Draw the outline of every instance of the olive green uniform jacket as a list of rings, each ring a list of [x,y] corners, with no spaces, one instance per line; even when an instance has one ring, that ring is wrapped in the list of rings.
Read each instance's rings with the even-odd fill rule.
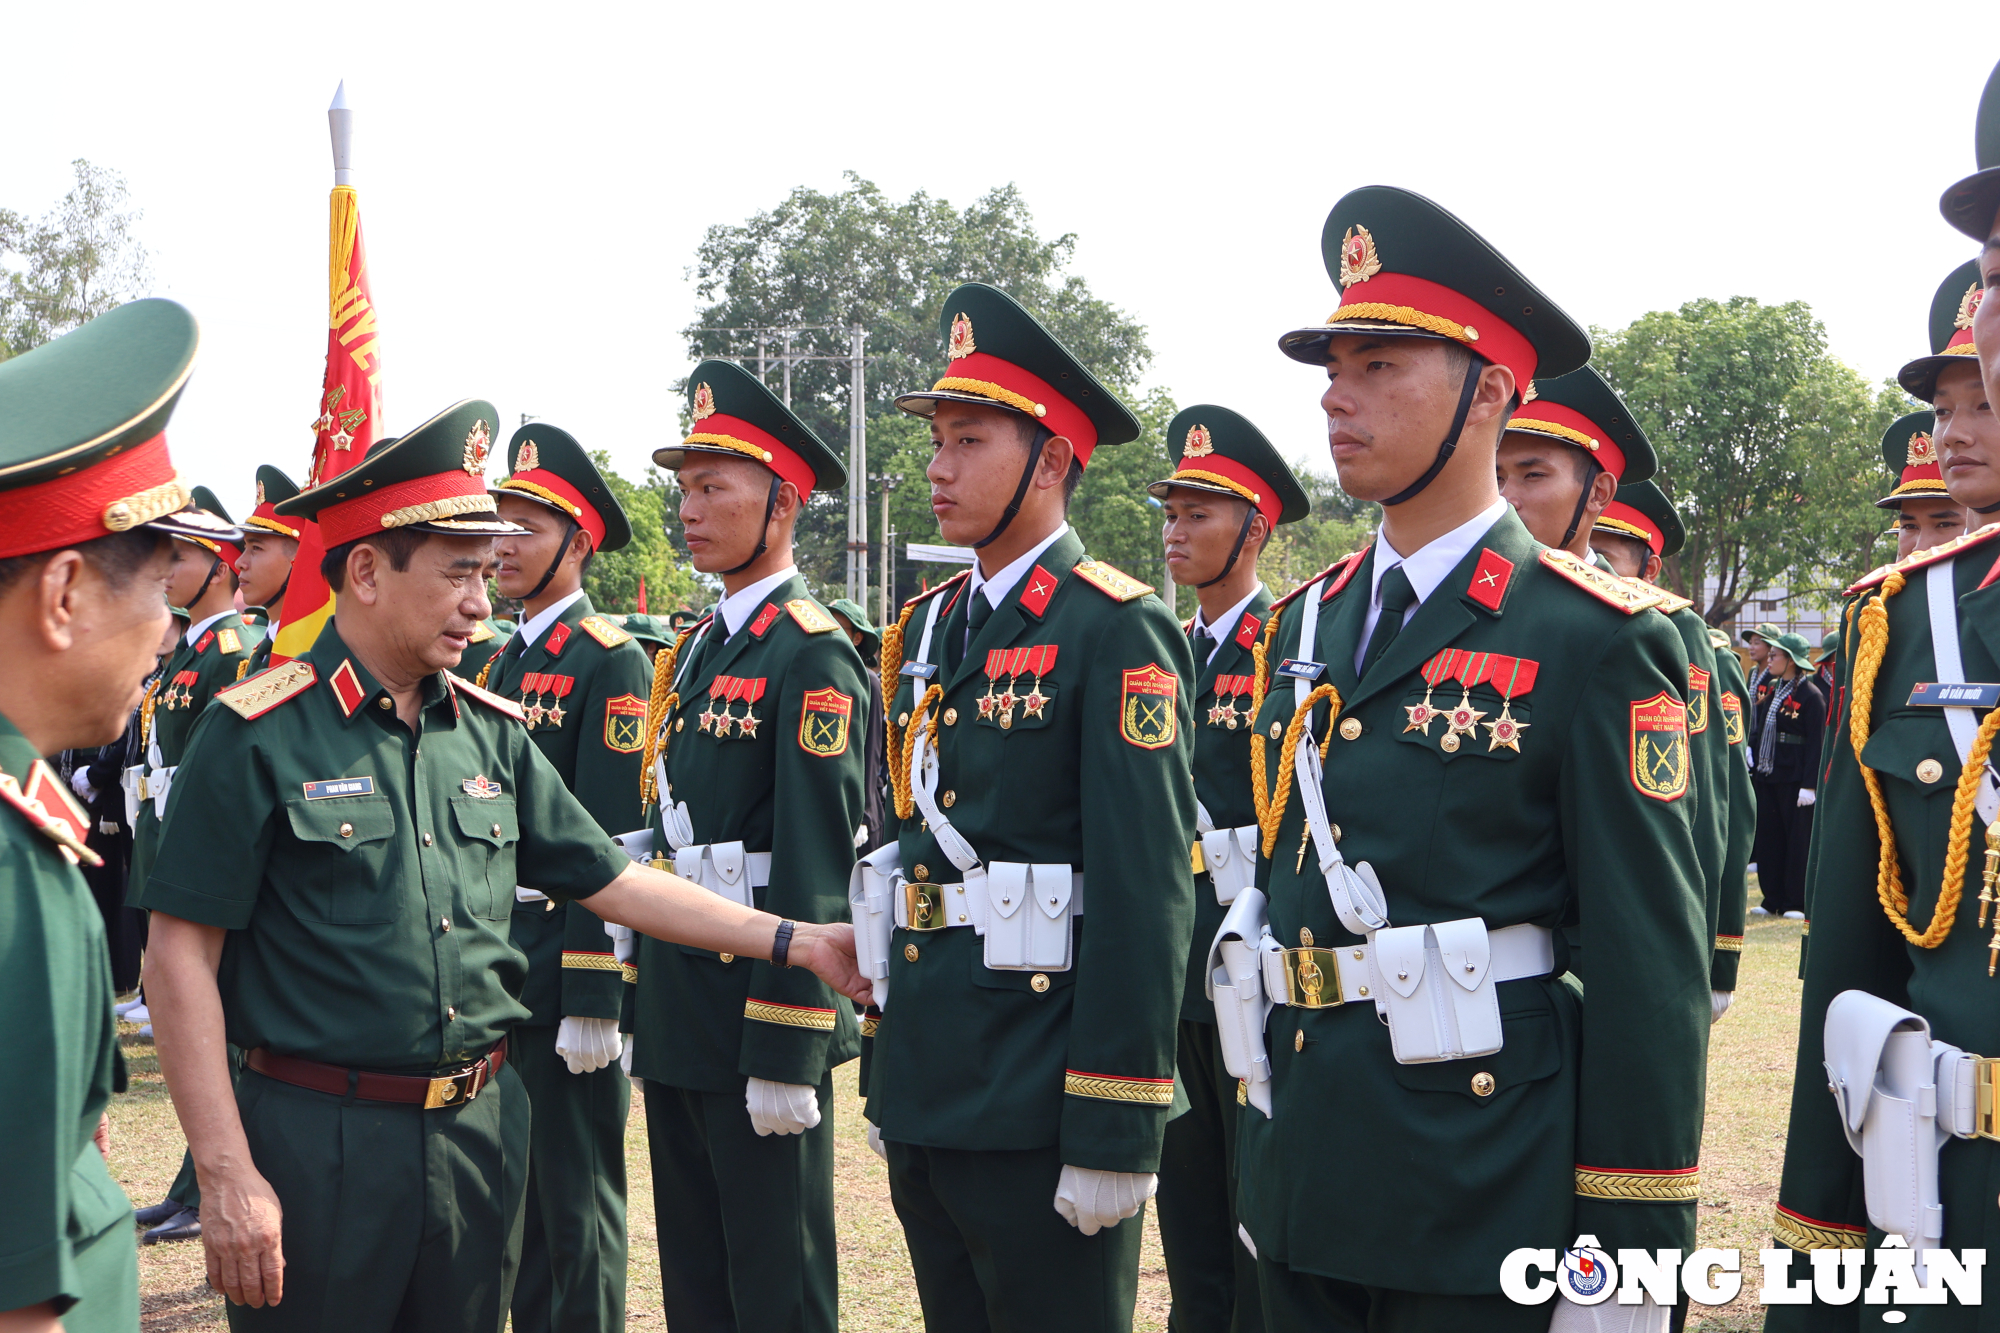
[[[1756,797],[1747,762],[1746,685],[1738,656],[1728,647],[1714,648],[1716,690],[1711,700],[1710,728],[1725,746],[1726,799],[1728,806],[1725,850],[1721,879],[1722,890],[1711,986],[1718,991],[1734,991],[1747,917],[1747,872],[1756,826]]]
[[[1013,1150],[1055,1147],[1066,1165],[1123,1172],[1154,1172],[1173,1098],[1175,1053],[1193,921],[1192,655],[1178,622],[1146,586],[1086,558],[1081,540],[1069,531],[1051,545],[957,657],[968,622],[965,575],[912,604],[903,639],[904,662],[938,667],[928,679],[904,673],[892,686],[891,746],[914,724],[921,686],[937,685],[938,800],[983,862],[1066,863],[1084,875],[1085,915],[1072,918],[1072,968],[1032,973],[985,967],[983,939],[970,927],[893,932],[888,995],[867,1068],[867,1114],[886,1140],[946,1149]],[[947,885],[960,877],[914,810],[894,818],[904,874]],[[990,681],[984,672],[991,651],[1054,647],[1045,672]],[[927,657],[919,653],[924,618],[935,599],[945,599]],[[1012,693],[1012,707],[980,709],[981,697],[1004,698]],[[1044,700],[1032,713],[1025,699],[1032,682]]]
[[[861,658],[797,575],[768,594],[765,605],[725,641],[721,623],[706,619],[681,637],[676,660],[678,700],[652,720],[661,728],[667,783],[658,793],[663,807],[685,801],[695,844],[742,841],[748,852],[770,855],[769,885],[752,891],[757,908],[794,920],[828,924],[847,919],[847,885],[863,815],[867,681]],[[639,950],[633,1074],[694,1092],[740,1092],[744,1077],[817,1087],[831,1068],[856,1056],[860,1041],[853,1005],[806,971],[643,938]],[[668,870],[674,863],[661,817],[655,814],[654,847]]]
[[[71,1331],[138,1329],[137,1269],[129,1201],[112,1178],[92,1138],[111,1093],[123,1090],[125,1072],[116,1039],[110,972],[101,916],[83,877],[57,843],[37,832],[29,816],[9,802],[0,808],[0,1012],[7,1022],[10,1071],[0,1098],[0,1200],[0,1309],[11,1310],[51,1301]],[[10,722],[0,715],[0,775],[26,786],[41,758]],[[80,832],[89,831],[89,816],[76,806],[70,811]]]
[[[1274,1067],[1274,1119],[1246,1112],[1239,1133],[1240,1211],[1262,1259],[1326,1277],[1413,1292],[1496,1293],[1503,1256],[1517,1247],[1563,1248],[1587,1232],[1607,1247],[1693,1248],[1712,956],[1699,855],[1684,795],[1696,777],[1681,721],[1688,655],[1674,627],[1620,580],[1585,566],[1566,576],[1508,509],[1420,607],[1363,682],[1354,666],[1373,583],[1374,547],[1342,564],[1316,606],[1304,591],[1278,614],[1272,668],[1295,655],[1304,613],[1318,616],[1316,659],[1344,702],[1325,766],[1324,801],[1348,863],[1369,862],[1381,881],[1392,926],[1483,917],[1490,931],[1526,922],[1552,928],[1574,914],[1592,967],[1586,995],[1553,975],[1498,984],[1505,1047],[1491,1056],[1399,1065],[1372,1004],[1272,1010],[1266,1035]],[[1420,670],[1447,647],[1538,662],[1533,685],[1506,706],[1523,729],[1515,751],[1483,727],[1448,750],[1443,719],[1417,729],[1406,711],[1426,698]],[[1335,948],[1355,938],[1339,924],[1315,855],[1298,855],[1306,830],[1294,793],[1260,872],[1278,942]],[[1292,681],[1275,673],[1257,723],[1273,785],[1282,769],[1276,739],[1295,712]],[[1497,685],[1478,685],[1469,699],[1490,724],[1503,709]],[[1437,708],[1453,709],[1462,689],[1449,679],[1434,691]],[[1328,707],[1314,707],[1314,737],[1328,737]]]
[[[532,739],[578,800],[607,834],[625,833],[641,826],[640,780],[650,665],[642,648],[626,632],[598,614],[585,594],[565,608],[536,642],[520,652],[513,651],[514,639],[493,660],[486,688],[521,705]],[[552,901],[514,903],[512,941],[529,959],[530,971],[521,999],[530,1007],[530,1024],[555,1025],[563,1017],[619,1018],[625,974],[601,919],[584,907]]]
[[[1823,1064],[1823,1026],[1827,1005],[1843,990],[1858,989],[1918,1012],[1929,1021],[1933,1038],[1979,1055],[2000,1054],[2000,981],[1987,976],[1992,929],[1976,928],[1985,826],[1974,812],[1953,929],[1935,949],[1911,945],[1889,919],[1878,896],[1877,869],[1883,841],[1860,773],[1863,765],[1877,777],[1893,830],[1909,922],[1920,933],[1932,923],[1944,881],[1955,786],[1962,767],[1941,708],[1907,705],[1913,684],[1938,680],[1927,602],[1930,581],[1950,573],[1966,681],[2000,681],[2000,585],[1983,586],[2000,551],[2000,528],[1966,535],[1885,568],[1902,571],[1904,588],[1887,599],[1888,640],[1871,695],[1869,736],[1857,762],[1850,726],[1859,701],[1848,690],[1818,801],[1810,889],[1813,941],[1806,968],[1792,1106],[1774,1236],[1798,1250],[1860,1246],[1867,1228],[1861,1160],[1845,1142]],[[1993,1141],[1946,1139],[1938,1166],[1946,1248],[2000,1248],[2000,1210],[1994,1203],[2000,1160]],[[1854,1329],[1871,1316],[1859,1302],[1847,1307],[1773,1308],[1770,1329]],[[2000,1308],[1990,1303],[1952,1327],[2000,1328]],[[1843,633],[1842,680],[1863,650],[1857,626]],[[1884,570],[1863,581],[1867,602],[1882,592]]]

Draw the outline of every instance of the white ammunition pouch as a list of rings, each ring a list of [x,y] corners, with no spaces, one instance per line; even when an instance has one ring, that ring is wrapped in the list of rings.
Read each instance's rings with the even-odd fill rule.
[[[898,843],[890,842],[857,862],[851,872],[848,898],[854,931],[858,970],[873,983],[873,1002],[878,1010],[886,1010],[889,981],[890,944],[904,881]]]
[[[1204,985],[1216,1011],[1218,1039],[1226,1071],[1244,1082],[1247,1102],[1269,1118],[1272,1114],[1272,1070],[1266,1047],[1265,1031],[1269,1014],[1275,1003],[1265,982],[1266,958],[1283,952],[1269,932],[1266,895],[1249,886],[1238,895],[1224,919],[1208,954]]]
[[[650,827],[613,836],[613,842],[623,850],[630,860],[643,865],[651,865],[654,858],[654,836]]]
[[[145,776],[146,767],[143,763],[123,768],[120,779],[120,786],[124,797],[125,827],[136,831],[139,808],[146,798]]]
[[[1230,906],[1242,891],[1253,886],[1257,854],[1262,832],[1256,824],[1232,829],[1216,829],[1206,808],[1197,801],[1197,845],[1200,855],[1199,872],[1204,871],[1211,876],[1218,905]]]
[[[771,853],[748,853],[742,841],[680,846],[674,852],[674,873],[706,888],[724,899],[746,907],[755,908],[753,888],[769,885]]]

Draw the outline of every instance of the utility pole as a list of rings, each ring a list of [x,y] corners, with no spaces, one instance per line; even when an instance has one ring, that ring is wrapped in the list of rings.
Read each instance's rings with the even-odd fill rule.
[[[880,585],[877,624],[886,628],[893,602],[894,553],[893,549],[894,533],[890,525],[890,497],[897,484],[896,475],[884,472],[881,477],[882,518],[881,522],[882,542]]]

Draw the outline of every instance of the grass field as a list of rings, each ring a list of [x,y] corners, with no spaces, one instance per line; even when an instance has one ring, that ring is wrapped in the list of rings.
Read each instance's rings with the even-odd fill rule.
[[[1797,1018],[1800,927],[1795,922],[1753,917],[1747,935],[1737,1001],[1712,1033],[1700,1209],[1699,1244],[1744,1251],[1744,1296],[1731,1306],[1696,1314],[1687,1327],[1723,1333],[1755,1330],[1762,1322],[1753,1294],[1762,1283],[1754,1252],[1768,1244],[1768,1221],[1777,1190],[1791,1085]],[[855,1089],[854,1063],[836,1072],[842,1327],[872,1333],[922,1329],[901,1234],[889,1202],[885,1170],[863,1141]],[[178,1169],[183,1143],[149,1042],[127,1024],[124,1045],[132,1073],[131,1090],[112,1103],[112,1172],[138,1204],[158,1202]],[[143,1326],[147,1333],[224,1330],[221,1298],[206,1289],[199,1243],[180,1243],[141,1250]],[[642,1104],[635,1096],[629,1137],[631,1263],[627,1327],[663,1331]],[[1148,1211],[1135,1330],[1166,1329],[1168,1289],[1155,1226]]]

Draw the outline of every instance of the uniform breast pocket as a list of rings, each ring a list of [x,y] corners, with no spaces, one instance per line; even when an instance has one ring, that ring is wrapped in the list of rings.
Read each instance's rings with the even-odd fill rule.
[[[284,866],[270,876],[279,893],[301,917],[333,924],[380,924],[394,921],[399,914],[399,900],[388,873],[396,830],[395,812],[387,796],[297,800],[286,807],[291,830],[300,844],[298,864]]]
[[[518,810],[513,800],[502,797],[484,799],[467,796],[451,798],[452,813],[459,833],[458,852],[465,864],[460,887],[473,914],[492,921],[509,918],[515,899],[517,846],[519,837]]]

